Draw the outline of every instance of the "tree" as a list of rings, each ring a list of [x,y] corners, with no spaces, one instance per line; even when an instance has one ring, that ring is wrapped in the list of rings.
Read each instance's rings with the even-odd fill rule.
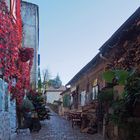
[[[42,73],[43,75],[43,83],[42,83],[44,90],[46,90],[48,86],[48,83],[50,79],[51,75],[48,69],[44,69]]]
[[[48,86],[51,86],[55,88],[60,88],[62,85],[62,80],[61,82],[60,77],[57,73],[57,75],[54,79],[50,79],[48,82]]]
[[[55,83],[54,87],[57,88],[58,88],[62,85],[62,81],[60,80],[60,76],[57,74],[56,78],[54,79]]]

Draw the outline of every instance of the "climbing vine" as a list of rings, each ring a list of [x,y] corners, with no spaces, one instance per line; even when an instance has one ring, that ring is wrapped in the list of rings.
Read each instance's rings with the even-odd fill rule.
[[[22,100],[24,96],[24,89],[29,89],[30,87],[30,73],[33,61],[33,56],[34,50],[31,48],[22,48],[22,24],[20,12],[20,1],[17,1],[16,10],[16,20],[14,17],[11,13],[12,12],[9,12],[5,2],[3,1],[1,2],[0,3],[0,68],[1,74],[6,82],[8,82],[9,86],[9,90],[12,95],[13,98],[16,98],[18,103],[22,103]],[[13,86],[12,79],[15,78],[16,80],[16,85]]]

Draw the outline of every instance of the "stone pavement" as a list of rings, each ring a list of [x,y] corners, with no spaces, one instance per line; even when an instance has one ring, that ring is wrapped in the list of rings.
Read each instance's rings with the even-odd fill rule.
[[[103,139],[99,134],[91,135],[83,133],[80,133],[80,130],[77,128],[72,128],[70,122],[69,122],[66,120],[57,115],[58,114],[53,113],[53,115],[50,120],[46,120],[42,122],[42,128],[39,133],[34,133],[30,134],[29,132],[25,133],[23,132],[18,135],[16,139],[17,140],[103,140]]]

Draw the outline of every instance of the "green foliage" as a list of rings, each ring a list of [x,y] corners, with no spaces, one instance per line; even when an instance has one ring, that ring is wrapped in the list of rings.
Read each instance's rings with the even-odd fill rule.
[[[104,72],[103,75],[104,80],[109,83],[113,83],[113,80],[116,80],[119,85],[125,85],[128,77],[129,77],[129,72],[124,70],[111,70]]]
[[[110,114],[110,121],[111,121],[116,125],[121,126],[119,127],[123,127],[126,122],[128,117],[130,117],[130,113],[131,114],[126,108],[125,104],[125,100],[124,99],[120,99],[120,100],[113,101],[112,105],[111,106],[113,110],[113,114]]]
[[[116,77],[118,81],[118,84],[123,85],[125,85],[127,80],[129,76],[129,72],[124,70],[116,70],[115,73]]]
[[[29,94],[28,96],[32,102],[34,106],[36,111],[38,114],[38,116],[40,120],[49,119],[49,115],[47,111],[46,112],[45,104],[45,100],[41,93],[37,93],[33,94]]]
[[[113,89],[111,88],[106,88],[101,91],[100,92],[98,95],[98,99],[102,102],[112,102],[113,98]]]
[[[119,116],[114,114],[109,114],[108,117],[110,121],[116,125],[121,124],[120,121]]]
[[[139,131],[140,133],[140,127],[138,123],[134,121],[135,118],[139,116],[140,100],[140,73],[138,73],[135,71],[128,72],[123,70],[112,70],[114,71],[109,71],[105,72],[103,76],[106,81],[109,82],[113,81],[115,79],[119,85],[124,85],[125,87],[124,92],[121,99],[117,99],[113,101],[110,105],[110,107],[113,111],[107,114],[107,120],[114,123],[114,125],[120,126],[118,127],[123,129],[126,134],[123,135],[125,135],[125,139],[130,140],[137,138],[135,137],[139,138],[140,136]],[[108,94],[110,93],[105,91],[103,92],[102,90],[102,93],[106,92],[106,94],[104,94],[99,98],[104,101],[105,101],[109,98]],[[137,110],[136,108],[137,105]],[[107,97],[104,97],[105,96]]]
[[[41,80],[42,79],[38,80],[38,91],[41,92],[42,84]]]
[[[120,109],[121,111],[123,107],[124,109],[124,100],[122,99],[118,100],[117,100],[113,102],[112,107],[114,109],[114,113],[115,111],[116,113],[120,111]]]
[[[113,71],[108,71],[104,73],[104,79],[108,82],[114,79],[115,78],[117,79],[117,83],[125,86],[125,90],[123,94],[122,95],[122,99],[115,100],[111,105],[111,109],[112,107],[114,111],[112,115],[113,115],[111,120],[114,120],[114,122],[118,122],[117,121],[123,123],[124,120],[122,119],[132,117],[134,115],[133,112],[133,111],[135,108],[136,103],[139,102],[140,98],[140,74],[134,71],[130,72],[123,70],[111,70]],[[106,90],[101,91],[101,95],[100,93],[99,98],[102,102],[109,100],[109,99],[111,100],[113,93],[111,91],[104,89]],[[113,77],[114,76],[116,77]],[[115,119],[116,117],[116,120]]]
[[[124,98],[126,107],[129,112],[131,112],[131,115],[133,115],[133,111],[135,108],[136,103],[139,103],[140,101],[140,74],[138,73],[134,73],[128,78],[127,83],[125,86],[125,93],[126,91]]]
[[[32,101],[29,100],[27,96],[23,101],[22,104],[22,110],[26,111],[26,110],[30,111],[34,110],[34,105],[33,107]]]
[[[113,79],[114,79],[115,75],[114,71],[108,70],[110,71],[106,71],[103,73],[103,77],[105,81],[106,80],[108,83],[112,83]]]
[[[50,79],[47,84],[49,85],[47,86],[51,86],[55,88],[60,88],[62,85],[62,80],[61,82],[60,78],[58,74],[54,79]]]

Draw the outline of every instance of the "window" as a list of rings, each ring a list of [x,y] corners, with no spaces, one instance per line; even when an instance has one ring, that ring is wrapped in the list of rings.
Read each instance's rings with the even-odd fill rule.
[[[10,3],[11,0],[6,0],[6,3],[8,7],[9,12],[10,10],[10,5],[11,1]]]
[[[5,84],[5,94],[4,98],[5,102],[5,111],[7,111],[8,113],[9,104],[8,91],[8,86],[9,85]]]
[[[86,91],[82,91],[80,95],[81,95],[81,106],[84,106],[85,104],[86,95]]]
[[[70,95],[66,94],[63,96],[63,107],[69,107],[70,105]]]
[[[98,86],[94,86],[92,92],[93,93],[92,98],[93,100],[97,99],[98,95]]]
[[[74,104],[73,103],[73,97],[71,93],[70,98],[70,105]]]

